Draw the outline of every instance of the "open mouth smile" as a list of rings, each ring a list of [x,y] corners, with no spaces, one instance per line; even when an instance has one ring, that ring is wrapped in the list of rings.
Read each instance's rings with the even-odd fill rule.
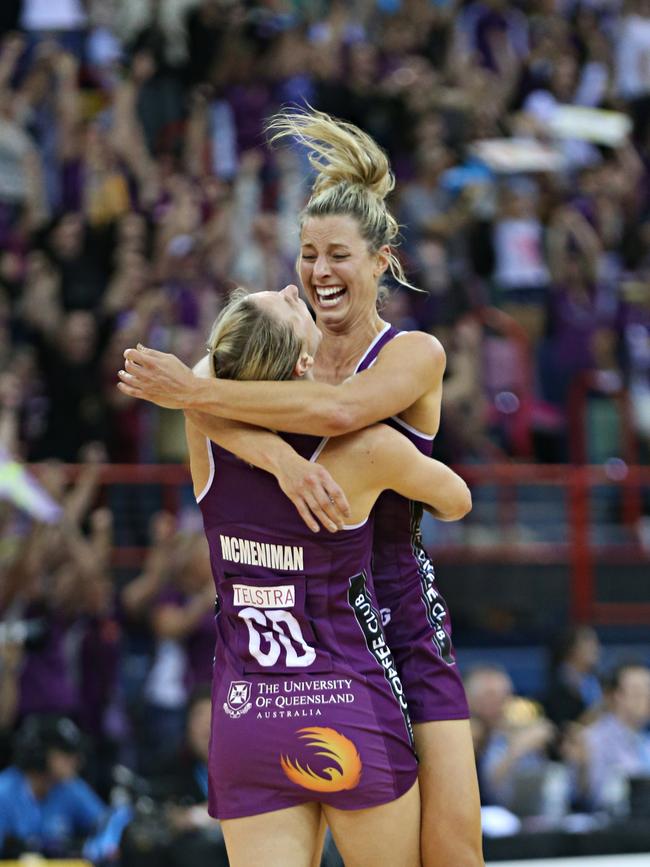
[[[315,286],[314,289],[318,302],[321,307],[336,307],[347,292],[346,288],[342,286]]]

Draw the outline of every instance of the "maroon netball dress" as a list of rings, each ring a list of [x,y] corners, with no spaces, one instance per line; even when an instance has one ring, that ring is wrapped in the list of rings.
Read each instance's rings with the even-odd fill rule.
[[[209,811],[220,819],[243,817],[314,801],[345,809],[361,809],[386,803],[404,794],[417,779],[417,764],[412,746],[411,725],[400,679],[382,628],[371,572],[372,519],[334,534],[310,532],[272,475],[250,466],[214,444],[207,443],[212,468],[209,482],[199,498],[217,591],[216,640],[212,693],[213,709],[209,762]],[[285,437],[303,457],[316,460],[327,440],[293,435]]]
[[[406,695],[412,722],[419,723],[431,721],[469,718],[469,712],[464,689],[456,662],[451,639],[451,623],[447,607],[436,585],[434,567],[423,546],[420,528],[422,505],[407,499],[392,491],[386,491],[380,495],[374,509],[373,579],[387,639],[394,656]],[[424,455],[431,456],[434,438],[417,430],[396,416],[385,421],[410,440]],[[384,345],[402,333],[388,324],[371,344],[355,370],[357,374],[373,365]]]

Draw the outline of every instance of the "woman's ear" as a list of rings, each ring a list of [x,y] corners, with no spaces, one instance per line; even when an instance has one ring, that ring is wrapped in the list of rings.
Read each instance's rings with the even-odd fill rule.
[[[294,376],[297,378],[303,378],[309,370],[314,366],[314,358],[308,352],[301,352],[301,353],[294,369]]]
[[[374,276],[377,280],[388,269],[390,262],[390,245],[384,245],[377,250],[376,259],[376,263],[374,269]]]

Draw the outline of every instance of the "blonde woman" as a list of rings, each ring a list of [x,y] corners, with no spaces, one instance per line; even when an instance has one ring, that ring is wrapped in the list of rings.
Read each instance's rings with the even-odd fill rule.
[[[398,849],[400,867],[420,865],[417,765],[412,746],[412,731],[402,686],[383,632],[371,574],[372,524],[368,517],[379,494],[388,487],[428,503],[444,519],[460,518],[471,506],[466,484],[448,468],[422,455],[408,440],[384,424],[334,439],[285,435],[297,452],[323,465],[343,487],[351,508],[350,522],[338,534],[318,536],[309,531],[271,475],[249,465],[205,438],[190,420],[186,423],[194,488],[202,512],[217,591],[218,607],[209,770],[209,809],[222,823],[231,866],[308,867],[317,852],[322,809],[348,867],[393,867]],[[294,285],[282,291],[235,297],[218,318],[209,342],[210,358],[202,362],[200,373],[235,380],[308,380],[321,336]]]
[[[164,405],[222,417],[211,429],[211,436],[246,460],[272,472],[312,529],[315,515],[328,529],[336,529],[341,492],[325,474],[310,472],[287,451],[287,443],[254,426],[307,434],[340,436],[386,419],[423,454],[431,454],[432,441],[438,429],[445,357],[443,348],[433,336],[420,332],[398,333],[382,320],[376,307],[382,276],[388,269],[400,283],[407,284],[393,248],[399,229],[384,200],[395,184],[386,156],[373,140],[356,127],[312,110],[280,113],[269,123],[274,139],[293,137],[307,147],[317,174],[309,201],[300,216],[301,248],[297,269],[323,338],[313,369],[314,381],[298,385],[292,382],[246,383],[200,379],[173,356],[148,349],[127,350],[120,386],[125,393]],[[381,496],[375,510],[374,565],[378,602],[386,612],[386,631],[409,702],[420,765],[419,779],[422,802],[422,856],[425,867],[478,867],[483,864],[478,789],[466,698],[453,653],[449,615],[436,585],[433,567],[421,543],[419,524],[422,508],[411,499],[390,492]]]

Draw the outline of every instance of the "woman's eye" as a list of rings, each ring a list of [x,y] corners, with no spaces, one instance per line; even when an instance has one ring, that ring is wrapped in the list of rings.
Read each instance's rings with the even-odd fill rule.
[[[335,254],[333,258],[337,260],[342,260],[348,258],[348,254]]]
[[[306,254],[302,254],[302,259],[305,261],[311,261],[315,260],[316,257],[312,255]]]

